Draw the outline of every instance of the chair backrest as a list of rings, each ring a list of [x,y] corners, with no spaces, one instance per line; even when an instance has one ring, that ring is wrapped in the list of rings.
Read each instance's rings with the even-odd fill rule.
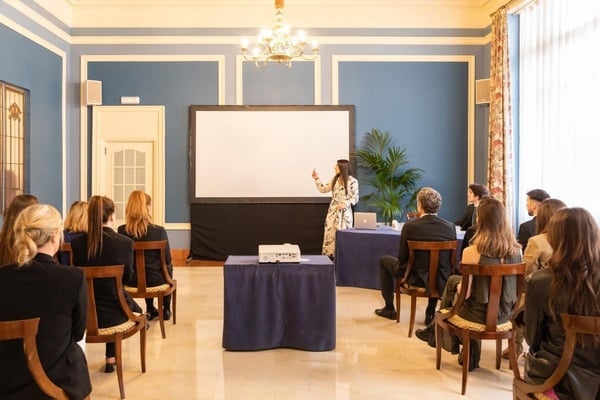
[[[172,284],[171,279],[167,271],[166,264],[166,256],[167,240],[162,240],[158,241],[134,241],[133,247],[135,254],[135,265],[137,280],[137,287],[139,292],[145,292],[147,287],[146,284],[145,251],[159,251],[160,253],[161,266],[165,282]]]
[[[37,318],[0,322],[0,340],[7,340],[22,339],[24,355],[28,368],[34,380],[43,392],[54,399],[67,400],[68,397],[64,390],[53,383],[46,374],[40,361],[37,349],[36,337],[40,318]]]
[[[125,299],[124,294],[122,281],[124,265],[120,265],[85,267],[79,267],[83,272],[85,276],[87,287],[88,300],[87,313],[87,336],[97,336],[99,327],[98,324],[98,317],[96,309],[95,291],[93,283],[94,279],[111,278],[114,280],[116,291],[122,310],[130,320],[136,319]]]
[[[489,286],[489,295],[486,316],[486,331],[494,331],[496,330],[499,307],[503,286],[503,278],[511,276],[515,276],[517,281],[516,284],[516,297],[520,298],[524,289],[524,276],[526,263],[510,264],[491,264],[487,265],[477,264],[460,264],[462,276],[461,292],[457,301],[453,308],[455,310],[460,310],[464,302],[470,282],[470,276],[477,277],[475,276],[489,277],[490,281]]]
[[[439,298],[441,295],[437,284],[438,268],[441,251],[449,251],[450,253],[451,272],[455,270],[456,258],[456,253],[458,242],[457,240],[451,241],[415,241],[407,240],[409,252],[408,263],[405,275],[405,280],[409,276],[414,265],[415,251],[429,251],[429,271],[428,275],[429,297],[435,298]]]
[[[67,242],[63,242],[61,245],[60,249],[58,254],[65,253],[68,255],[69,263],[69,265],[73,265],[73,253],[71,245],[71,243]],[[59,261],[60,263],[60,258]]]

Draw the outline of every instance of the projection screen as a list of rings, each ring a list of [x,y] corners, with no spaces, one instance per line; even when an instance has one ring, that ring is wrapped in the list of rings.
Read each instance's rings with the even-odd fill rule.
[[[312,169],[316,170],[324,183],[334,176],[334,167],[337,159],[349,159],[354,149],[354,106],[190,106],[191,180],[191,203],[325,202],[332,195],[318,193],[311,175]]]

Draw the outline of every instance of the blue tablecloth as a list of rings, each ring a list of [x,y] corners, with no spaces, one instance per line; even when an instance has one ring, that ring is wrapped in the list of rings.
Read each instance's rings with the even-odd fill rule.
[[[381,289],[379,273],[379,260],[381,256],[386,255],[398,256],[400,232],[387,226],[382,226],[374,230],[349,229],[336,231],[335,259],[336,281],[338,286],[348,286],[373,289]],[[457,235],[459,240],[457,252],[458,261],[460,259],[460,250],[465,232],[461,232]]]
[[[224,308],[223,347],[228,350],[244,351],[286,347],[314,351],[334,350],[336,341],[335,278],[333,264],[327,256],[303,255],[302,258],[307,260],[297,264],[258,264],[258,256],[229,256],[224,265]]]

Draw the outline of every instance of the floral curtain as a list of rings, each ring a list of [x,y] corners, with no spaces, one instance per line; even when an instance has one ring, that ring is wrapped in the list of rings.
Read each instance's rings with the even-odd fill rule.
[[[488,152],[488,185],[491,195],[503,202],[512,221],[514,220],[514,198],[513,177],[514,173],[513,150],[513,139],[511,115],[509,62],[508,41],[508,31],[507,12],[505,6],[491,15],[492,23],[490,58],[490,106]]]

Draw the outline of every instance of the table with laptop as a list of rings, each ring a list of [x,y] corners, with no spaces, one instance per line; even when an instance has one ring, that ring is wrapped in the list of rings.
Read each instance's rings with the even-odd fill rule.
[[[302,255],[299,263],[258,263],[258,256],[229,256],[224,264],[224,316],[222,344],[226,350],[243,351],[259,350],[283,347],[312,351],[325,351],[334,349],[336,342],[335,274],[333,264],[328,257],[320,255]]]
[[[375,213],[363,213],[355,212],[355,228],[336,231],[335,262],[336,284],[340,286],[347,286],[381,290],[379,271],[379,259],[384,255],[398,256],[399,250],[400,233],[404,223],[399,223],[395,229],[391,226],[378,225]],[[461,249],[464,232],[457,230],[458,248]],[[460,250],[456,254],[460,262]]]

